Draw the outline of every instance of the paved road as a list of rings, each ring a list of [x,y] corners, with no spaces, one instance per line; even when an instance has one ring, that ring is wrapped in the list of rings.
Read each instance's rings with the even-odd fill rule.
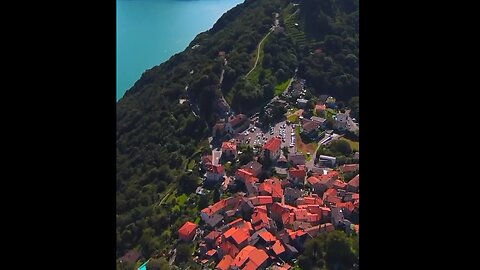
[[[172,257],[171,257],[169,261],[169,265],[172,265],[175,260],[176,256],[176,249],[173,250],[174,253]]]
[[[348,123],[350,124],[349,129],[349,130],[353,132],[359,129],[358,125],[353,121],[351,117],[349,117]],[[350,110],[347,110],[344,112],[350,116]]]

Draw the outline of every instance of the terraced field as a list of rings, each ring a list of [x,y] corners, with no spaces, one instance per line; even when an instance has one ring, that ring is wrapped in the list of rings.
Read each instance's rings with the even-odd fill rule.
[[[309,47],[312,45],[313,41],[307,38],[303,30],[304,28],[304,24],[303,20],[299,20],[299,10],[295,7],[293,5],[289,5],[288,7],[284,9],[283,14],[284,21],[287,34],[292,37],[294,41],[298,46],[302,47],[306,46]]]

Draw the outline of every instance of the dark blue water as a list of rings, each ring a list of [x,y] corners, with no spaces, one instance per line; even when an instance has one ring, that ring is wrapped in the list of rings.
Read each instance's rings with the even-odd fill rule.
[[[144,71],[167,60],[173,55],[184,50],[197,34],[211,28],[221,15],[244,0],[117,0],[117,82],[116,93],[117,101],[138,80]]]

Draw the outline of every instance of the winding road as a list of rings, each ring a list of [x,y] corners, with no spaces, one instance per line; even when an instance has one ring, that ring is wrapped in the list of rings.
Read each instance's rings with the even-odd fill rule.
[[[261,46],[264,41],[270,34],[273,30],[270,30],[266,35],[259,43],[257,47],[257,55],[255,63],[253,67],[245,76],[246,79],[249,75],[256,67],[259,59],[260,51]]]

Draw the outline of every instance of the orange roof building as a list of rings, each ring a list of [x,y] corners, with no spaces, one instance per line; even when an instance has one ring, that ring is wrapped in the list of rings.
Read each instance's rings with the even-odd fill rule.
[[[270,159],[275,160],[280,156],[280,147],[282,142],[280,138],[274,137],[271,138],[271,139],[267,141],[263,147],[264,153],[267,155],[269,155]]]
[[[255,196],[257,197],[253,197],[249,198],[252,203],[254,206],[261,205],[272,204],[273,202],[273,200],[272,196]]]
[[[345,164],[339,167],[340,172],[345,173],[353,172],[358,170],[359,168],[359,164]]]
[[[354,192],[358,192],[359,190],[359,174],[358,174],[348,182],[347,191]]]
[[[249,245],[242,249],[234,259],[231,264],[231,266],[241,269],[246,270],[244,269],[251,270],[258,269],[264,267],[266,262],[267,262],[268,256],[264,250],[255,248],[255,247]]]
[[[259,185],[258,190],[260,195],[270,195],[275,199],[277,199],[277,201],[280,201],[283,195],[283,190],[282,185],[280,180],[276,178],[271,178],[273,179],[266,179],[263,183]]]
[[[317,113],[322,111],[326,110],[326,105],[324,104],[317,104],[315,107],[315,109]]]
[[[233,259],[229,254],[225,255],[215,268],[215,270],[228,270],[230,267],[233,260]]]
[[[227,157],[235,157],[236,159],[237,153],[237,147],[235,143],[226,141],[228,142],[223,142],[221,147],[222,153],[222,155],[224,155]]]
[[[266,242],[272,242],[277,240],[275,236],[272,235],[269,231],[265,230],[261,232],[258,235]]]
[[[308,178],[307,177],[307,182],[312,185],[314,185],[318,183],[320,180],[316,177],[312,176]]]
[[[179,236],[179,238],[184,241],[190,241],[194,238],[196,230],[198,227],[198,225],[189,221],[188,221],[178,230]]]
[[[281,243],[278,239],[272,247],[272,249],[277,256],[278,256],[284,252],[285,252],[285,248],[282,243]]]
[[[306,174],[306,169],[304,165],[298,165],[295,169],[295,167],[290,168],[288,171],[288,179],[293,182],[295,183],[299,183],[303,184],[305,180]]]

